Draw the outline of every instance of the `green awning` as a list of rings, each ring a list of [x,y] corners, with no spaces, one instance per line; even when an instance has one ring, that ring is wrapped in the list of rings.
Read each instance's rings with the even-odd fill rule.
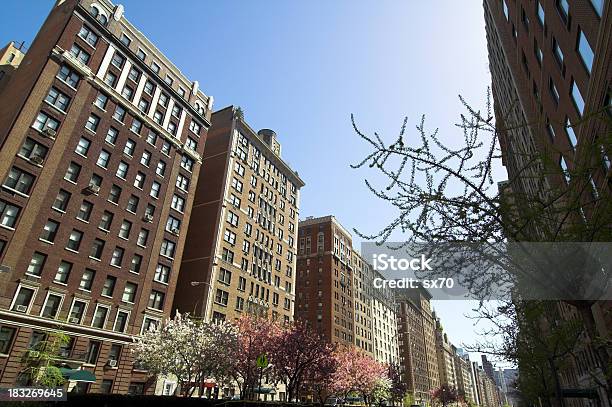
[[[64,377],[71,381],[86,382],[92,383],[96,382],[96,378],[93,372],[87,371],[89,370],[76,369],[60,368],[63,377]]]

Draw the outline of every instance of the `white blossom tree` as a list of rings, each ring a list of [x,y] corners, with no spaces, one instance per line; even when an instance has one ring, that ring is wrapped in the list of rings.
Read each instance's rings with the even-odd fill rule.
[[[237,339],[237,331],[235,326],[227,322],[207,322],[191,318],[187,315],[177,314],[173,320],[167,319],[159,329],[148,331],[136,339],[132,349],[136,360],[142,364],[151,374],[171,375],[175,376],[180,386],[180,391],[183,396],[192,396],[197,388],[201,397],[203,393],[203,383],[206,378],[215,378],[217,382],[224,383],[230,375],[231,364],[228,355],[236,347]]]

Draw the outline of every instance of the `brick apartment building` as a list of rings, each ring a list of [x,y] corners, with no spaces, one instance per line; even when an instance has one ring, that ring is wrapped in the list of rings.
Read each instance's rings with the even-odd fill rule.
[[[413,394],[417,403],[431,400],[430,391],[440,386],[440,380],[435,335],[435,318],[430,306],[431,295],[427,290],[421,288],[417,289],[396,289],[396,299],[399,305],[398,320],[399,353],[404,379],[408,386],[409,391]]]
[[[305,321],[330,342],[348,346],[355,346],[379,362],[399,364],[396,308],[395,299],[391,290],[374,288],[373,279],[381,276],[353,246],[352,235],[337,220],[334,216],[309,217],[299,223],[296,299],[296,318]]]
[[[539,196],[546,199],[547,191],[567,185],[584,186],[580,204],[580,213],[585,222],[597,208],[590,203],[594,199],[610,200],[610,132],[612,84],[612,56],[610,44],[612,39],[612,5],[606,0],[538,0],[485,0],[484,5],[490,69],[497,127],[514,129],[501,132],[500,138],[503,160],[510,180],[502,186],[514,196],[524,195],[528,200]],[[594,351],[587,341],[582,341],[583,345],[576,349],[577,358],[568,358],[561,379],[562,388],[586,388],[595,386],[591,374],[603,376],[595,361]],[[597,327],[602,337],[609,337],[612,315],[609,301],[597,303],[593,306]],[[558,164],[558,172],[544,178],[537,173],[539,167],[526,163],[535,156],[545,157]],[[577,318],[576,310],[560,301],[556,305],[559,318]],[[573,399],[566,401],[572,405],[585,405],[586,399]],[[571,173],[577,169],[589,172],[579,175]],[[606,396],[600,390],[600,399],[607,400]]]
[[[305,184],[281,157],[281,146],[274,132],[266,129],[256,132],[245,122],[239,109],[229,106],[213,114],[202,165],[202,173],[207,175],[198,181],[177,288],[182,294],[174,299],[174,308],[181,312],[188,312],[209,319],[232,320],[246,313],[266,316],[285,322],[293,321],[295,298],[297,231],[299,207],[299,190]]]
[[[57,1],[17,70],[0,96],[0,265],[0,386],[26,383],[21,375],[23,355],[36,359],[36,347],[51,331],[69,334],[70,342],[60,350],[60,360],[67,368],[88,370],[96,382],[78,382],[75,390],[107,393],[152,392],[147,373],[137,368],[127,347],[135,336],[169,316],[185,240],[207,129],[210,125],[212,98],[199,91],[198,83],[190,81],[124,17],[124,9],[105,0]]]
[[[299,240],[297,265],[296,308],[295,317],[307,322],[323,337],[334,343],[352,346],[355,342],[353,264],[352,236],[332,215],[318,218],[311,217],[299,222],[298,235]]]

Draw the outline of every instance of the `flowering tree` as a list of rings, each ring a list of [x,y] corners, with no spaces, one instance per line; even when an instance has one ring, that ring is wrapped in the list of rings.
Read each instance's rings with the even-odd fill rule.
[[[253,397],[255,388],[259,375],[268,375],[271,371],[271,366],[264,369],[258,368],[256,364],[257,357],[263,354],[271,356],[275,349],[276,338],[281,334],[281,325],[262,317],[257,317],[245,315],[236,321],[238,333],[238,339],[235,351],[224,356],[231,360],[232,366],[230,373],[231,377],[240,385],[241,398],[246,399]],[[227,356],[231,354],[231,358]]]
[[[317,363],[306,370],[304,377],[304,385],[306,389],[321,406],[323,406],[328,397],[334,394],[334,385],[335,373],[338,365],[338,361],[334,356],[334,348],[332,347],[331,355],[321,359]]]
[[[227,357],[228,351],[237,348],[238,337],[236,329],[233,325],[226,322],[218,323],[214,322],[209,323],[189,318],[189,315],[181,315],[177,313],[174,319],[165,321],[160,329],[147,331],[140,337],[136,339],[132,349],[135,358],[139,362],[153,374],[174,375],[180,385],[182,395],[191,396],[198,387],[200,396],[203,394],[203,385],[204,379],[212,377],[228,377],[231,370],[231,365]]]
[[[451,403],[459,401],[457,390],[453,387],[448,386],[448,384],[444,384],[441,386],[431,391],[431,396],[433,400],[438,402],[444,407]]]
[[[333,387],[336,393],[346,395],[351,392],[356,392],[363,396],[365,404],[370,405],[372,400],[372,394],[384,380],[388,385],[387,367],[381,364],[354,347],[338,349],[334,354],[338,364],[333,380],[334,385]]]
[[[299,394],[305,379],[318,376],[318,379],[325,379],[325,374],[330,371],[329,360],[333,359],[333,346],[327,342],[301,322],[297,322],[281,329],[275,339],[271,362],[273,363],[273,376],[285,384],[289,401],[299,400]]]
[[[388,366],[388,370],[387,374],[391,384],[390,390],[389,391],[390,395],[390,399],[395,402],[402,402],[408,391],[408,387],[406,382],[402,380],[400,366],[396,364],[391,364]]]

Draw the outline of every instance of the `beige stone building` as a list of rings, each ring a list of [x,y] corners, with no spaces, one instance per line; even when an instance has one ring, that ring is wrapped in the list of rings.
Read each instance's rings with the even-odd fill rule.
[[[7,45],[0,49],[0,94],[23,59],[25,54],[23,43],[19,45],[12,41],[7,44]]]
[[[200,179],[197,186],[177,288],[181,294],[175,298],[174,309],[183,312],[191,312],[210,320],[232,320],[246,313],[266,316],[285,322],[293,321],[295,297],[297,234],[299,203],[299,189],[305,184],[281,157],[281,146],[274,131],[266,129],[256,132],[246,123],[240,110],[232,105],[214,113],[203,158],[202,173],[206,175]]]

